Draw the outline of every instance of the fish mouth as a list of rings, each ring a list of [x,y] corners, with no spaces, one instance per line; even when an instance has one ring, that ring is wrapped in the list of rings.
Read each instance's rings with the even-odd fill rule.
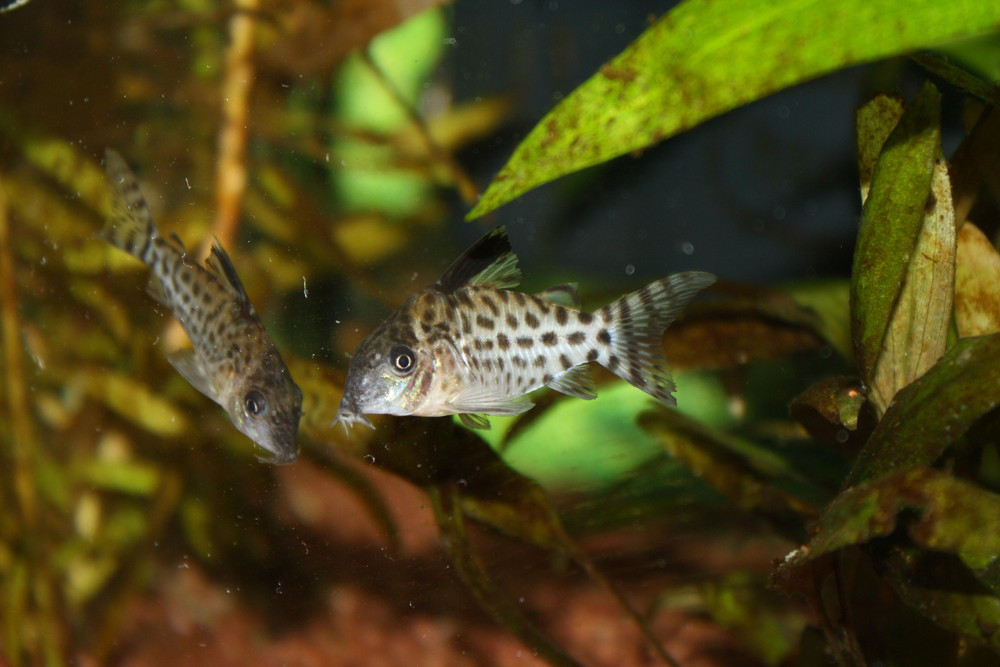
[[[293,463],[297,460],[299,453],[298,443],[294,443],[293,446],[280,449],[271,449],[261,446],[261,449],[268,453],[264,454],[255,454],[255,457],[262,462],[277,465],[284,465]]]
[[[342,424],[346,434],[349,434],[351,427],[355,424],[361,424],[370,428],[374,429],[374,427],[368,418],[363,414],[355,410],[341,406],[337,415],[331,424],[331,428],[336,426],[338,422]]]

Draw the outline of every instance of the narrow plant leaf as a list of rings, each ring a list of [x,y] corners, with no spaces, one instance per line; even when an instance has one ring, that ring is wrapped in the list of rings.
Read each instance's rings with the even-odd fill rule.
[[[654,23],[646,32],[551,111],[526,137],[467,218],[477,218],[533,188],[558,177],[649,146],[733,108],[839,68],[937,45],[957,38],[988,32],[1000,22],[1000,5],[973,0],[942,2],[935,0],[846,0],[829,4],[805,0],[784,0],[763,5],[732,0],[688,0]]]
[[[944,353],[952,314],[954,294],[956,239],[955,224],[949,176],[944,158],[939,155],[933,167],[931,194],[915,249],[908,267],[903,287],[895,306],[881,352],[877,359],[870,393],[879,414],[883,413],[897,392],[927,371]]]
[[[1000,109],[992,106],[981,110],[971,129],[951,156],[949,170],[951,175],[956,222],[959,226],[968,221],[968,217],[984,185],[996,201],[999,190],[996,175],[1000,166]]]
[[[856,460],[845,486],[850,486],[879,478],[905,468],[931,464],[980,417],[1000,404],[1000,393],[988,389],[1000,385],[1000,334],[961,339],[949,349],[943,358],[922,377],[899,392]]]
[[[642,413],[639,424],[658,440],[669,454],[685,464],[700,478],[709,483],[741,509],[758,511],[769,516],[793,535],[801,528],[801,515],[812,515],[827,497],[802,477],[789,464],[776,453],[749,441],[711,429],[675,411],[660,410]]]
[[[1000,331],[1000,254],[989,240],[974,224],[966,222],[958,231],[955,285],[955,317],[959,335],[964,337],[984,335]]]
[[[504,592],[476,554],[466,529],[463,513],[460,508],[457,488],[452,486],[429,488],[437,524],[441,532],[445,548],[457,574],[484,608],[504,627],[550,664],[562,667],[576,667],[578,663],[539,629]]]
[[[952,48],[942,48],[936,53],[925,52],[913,55],[912,60],[929,72],[992,106],[1000,105],[1000,93],[993,82],[969,69],[965,64],[961,65],[957,64]]]
[[[870,387],[875,383],[876,367],[923,223],[931,188],[933,166],[940,151],[940,93],[928,83],[903,115],[898,125],[886,141],[873,173],[870,195],[864,204],[852,275],[851,310],[855,355],[864,383]]]
[[[985,586],[980,578],[968,570],[956,556],[933,551],[923,551],[913,546],[893,550],[882,562],[886,578],[903,601],[939,625],[960,636],[969,638],[996,651],[1000,651],[1000,596]],[[994,656],[978,664],[989,664],[996,661]],[[925,664],[941,664],[934,661]]]
[[[853,359],[850,314],[850,285],[848,280],[824,280],[812,282],[797,282],[786,287],[789,296],[802,307],[806,308],[814,313],[816,321],[816,331],[845,359]]]
[[[904,110],[903,101],[898,97],[881,94],[875,97],[858,110],[856,122],[860,188],[862,205],[867,200],[875,167],[886,141],[899,122]]]
[[[79,381],[89,394],[140,427],[154,434],[164,437],[177,437],[189,429],[189,423],[184,413],[171,402],[164,398],[150,387],[128,376],[107,372],[91,372],[79,376]]]
[[[825,330],[823,318],[812,308],[799,303],[795,290],[782,291],[740,287],[727,290],[726,298],[699,304],[687,311],[682,320],[669,328],[664,337],[664,345],[672,369],[734,367],[757,361],[783,358],[800,351],[824,345]]]

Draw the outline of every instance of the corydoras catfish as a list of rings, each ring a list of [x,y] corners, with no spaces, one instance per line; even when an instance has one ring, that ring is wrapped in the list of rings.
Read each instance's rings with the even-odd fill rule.
[[[666,405],[675,405],[673,383],[661,344],[664,330],[699,291],[715,282],[713,274],[694,271],[667,276],[592,313],[579,311],[575,285],[563,285],[535,295],[510,290],[520,282],[520,273],[504,227],[497,227],[474,244],[431,286],[415,293],[359,345],[350,362],[344,393],[335,423],[372,425],[364,414],[435,416],[457,414],[470,427],[489,428],[485,415],[515,415],[533,407],[525,395],[542,386],[585,400],[597,397],[587,362],[596,362]]]
[[[261,459],[274,463],[292,463],[298,456],[297,434],[301,413],[302,393],[291,377],[277,349],[257,315],[229,257],[216,240],[204,267],[193,261],[176,235],[166,240],[158,233],[134,175],[118,153],[109,149],[106,153],[106,169],[113,191],[112,212],[103,229],[103,235],[108,241],[143,261],[152,270],[147,292],[173,312],[190,338],[193,349],[167,355],[175,369],[197,389],[223,407],[236,428],[272,455]]]

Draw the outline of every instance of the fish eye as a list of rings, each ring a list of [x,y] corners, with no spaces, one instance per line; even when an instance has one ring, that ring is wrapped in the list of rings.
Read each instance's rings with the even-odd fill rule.
[[[405,376],[412,372],[415,367],[415,354],[412,349],[404,345],[396,345],[390,350],[389,359],[391,365],[393,369],[397,374]]]
[[[258,416],[267,411],[267,402],[263,394],[258,390],[252,390],[246,394],[244,401],[244,405],[247,412],[250,416]]]

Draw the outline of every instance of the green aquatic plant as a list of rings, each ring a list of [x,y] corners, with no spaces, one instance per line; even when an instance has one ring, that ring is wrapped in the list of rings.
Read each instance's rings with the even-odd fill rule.
[[[1000,647],[996,520],[1000,482],[997,406],[1000,258],[995,246],[996,65],[998,9],[984,2],[775,2],[767,6],[690,0],[668,12],[540,120],[479,200],[458,149],[497,130],[516,101],[495,98],[429,109],[419,105],[443,49],[449,15],[431,2],[411,6],[433,12],[364,48],[406,18],[391,3],[236,2],[229,8],[193,1],[65,8],[65,3],[31,3],[0,18],[0,57],[0,342],[0,661],[10,665],[127,662],[153,641],[247,644],[262,661],[269,647],[300,636],[325,657],[348,656],[338,619],[352,612],[336,591],[352,590],[389,620],[379,639],[386,653],[414,618],[441,620],[441,655],[483,654],[512,637],[554,665],[599,662],[600,649],[559,623],[587,605],[587,586],[611,606],[602,628],[624,627],[614,656],[683,664],[705,646],[685,643],[679,628],[699,622],[735,647],[728,658],[787,664],[913,664],[913,658],[984,665]],[[933,81],[909,97],[875,95],[857,114],[862,214],[851,277],[760,288],[723,282],[667,332],[663,343],[678,380],[680,411],[657,406],[609,374],[597,372],[598,402],[535,396],[536,408],[480,434],[450,419],[372,419],[377,429],[346,435],[330,427],[343,391],[347,355],[416,285],[429,283],[460,248],[443,223],[447,201],[464,201],[478,217],[550,179],[656,144],[740,105],[838,69],[922,50],[915,59]],[[109,200],[100,155],[110,145],[136,166],[158,224],[195,250],[220,237],[304,396],[300,461],[285,469],[262,465],[222,412],[175,373],[161,353],[186,343],[144,290],[145,269],[98,238]],[[942,101],[968,108],[961,144],[950,156],[942,148]],[[440,562],[413,547],[414,515],[433,525]],[[583,274],[580,293],[599,306],[619,295]],[[422,578],[440,584],[432,604],[416,594]],[[455,573],[466,598],[440,585]],[[469,610],[475,601],[497,622],[493,626]],[[217,593],[197,598],[192,580]]]

